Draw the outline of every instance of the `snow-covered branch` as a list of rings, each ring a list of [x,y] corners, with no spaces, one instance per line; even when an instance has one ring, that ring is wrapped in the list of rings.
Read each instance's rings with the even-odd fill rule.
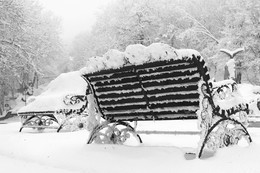
[[[21,47],[21,46],[13,41],[5,40],[4,39],[0,40],[0,42],[3,44],[7,44],[12,45],[20,49]]]
[[[218,45],[219,41],[206,27],[207,26],[205,26],[198,20],[185,10],[184,9],[180,7],[180,8],[188,18],[189,19],[191,20],[199,26],[198,30],[196,29],[197,30],[193,30],[201,33],[209,37],[214,40]]]

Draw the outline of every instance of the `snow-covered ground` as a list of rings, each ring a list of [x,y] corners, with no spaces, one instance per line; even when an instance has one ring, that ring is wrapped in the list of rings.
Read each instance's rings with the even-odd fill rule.
[[[260,128],[248,128],[253,138],[253,143],[249,146],[236,146],[218,150],[214,156],[202,159],[197,159],[189,160],[185,159],[185,152],[193,151],[196,149],[199,136],[195,134],[157,134],[149,135],[141,134],[144,143],[138,146],[114,145],[100,145],[96,144],[86,145],[88,132],[84,130],[75,132],[70,132],[56,133],[55,130],[46,130],[40,133],[31,129],[26,129],[21,133],[18,132],[20,125],[18,122],[10,122],[6,124],[0,124],[0,171],[6,173],[48,173],[74,173],[78,172],[95,173],[123,173],[137,173],[180,172],[199,173],[217,172],[256,173],[260,171],[260,166],[259,162],[260,154]],[[185,121],[149,122],[142,122],[138,124],[138,130],[151,130],[170,131],[175,132],[175,130],[187,132],[192,131],[197,131],[197,123],[194,119]]]

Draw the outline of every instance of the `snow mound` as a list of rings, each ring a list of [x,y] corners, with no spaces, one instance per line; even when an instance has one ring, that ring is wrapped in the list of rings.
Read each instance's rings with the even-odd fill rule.
[[[153,60],[161,60],[159,59],[165,60],[170,59],[174,57],[176,57],[176,55],[177,55],[175,51],[177,50],[172,47],[166,44],[160,43],[154,43],[147,47],[147,51],[150,52],[151,58]]]
[[[180,49],[178,50],[166,44],[160,43],[154,43],[146,47],[146,46],[139,44],[129,45],[124,52],[120,52],[120,51],[114,49],[110,50],[101,57],[93,57],[89,58],[87,62],[85,67],[80,70],[82,74],[86,74],[96,72],[101,70],[110,69],[116,69],[124,66],[125,65],[138,65],[150,62],[161,60],[177,59],[181,59],[185,57],[192,57],[192,55],[199,56],[201,55],[198,51],[191,49]]]
[[[27,112],[36,112],[49,111],[53,111],[61,109],[77,109],[81,107],[83,105],[65,105],[63,101],[64,97],[67,95],[85,95],[86,90],[87,88],[87,84],[85,80],[81,77],[81,73],[78,71],[73,71],[75,72],[64,73],[58,76],[57,78],[50,82],[46,89],[43,93],[38,96],[27,99],[31,102],[29,104],[21,108],[18,112],[18,113]]]
[[[106,64],[106,68],[111,68],[113,69],[119,67],[117,66],[122,66],[126,64],[127,63],[126,60],[124,53],[114,49],[109,50],[106,54],[104,54],[105,59],[104,63]]]
[[[242,96],[246,101],[248,104],[249,102],[249,107],[252,111],[252,115],[250,116],[255,117],[253,116],[260,118],[260,111],[257,106],[257,102],[259,102],[260,100],[260,86],[257,86],[249,84],[239,84],[238,86],[238,90]]]
[[[235,83],[235,81],[231,79],[227,79],[227,80],[218,81],[216,82],[212,82],[213,86],[213,88],[218,88],[224,85],[227,85]]]
[[[260,94],[260,86],[254,86],[253,91],[254,94]]]
[[[143,64],[145,62],[149,62],[151,60],[149,52],[146,49],[146,47],[140,44],[135,44],[137,45],[130,45],[126,48],[125,53],[126,57],[129,61],[131,64],[136,65]]]

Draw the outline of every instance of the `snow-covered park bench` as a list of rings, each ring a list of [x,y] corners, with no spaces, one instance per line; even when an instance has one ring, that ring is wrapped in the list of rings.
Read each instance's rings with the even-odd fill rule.
[[[55,129],[59,132],[61,129],[65,129],[69,131],[73,131],[82,128],[87,115],[85,111],[87,104],[86,95],[88,91],[86,81],[81,77],[81,73],[78,71],[74,71],[76,72],[71,72],[62,74],[55,79],[49,84],[44,92],[38,96],[29,98],[27,105],[23,107],[18,111],[18,115],[20,116],[22,125],[19,132],[21,132],[23,128],[33,128],[41,131],[45,129]]]
[[[104,143],[123,144],[132,136],[142,143],[141,137],[136,133],[136,129],[128,122],[163,120],[173,120],[198,119],[201,132],[201,141],[198,148],[198,157],[202,156],[204,150],[215,150],[222,147],[237,144],[239,140],[243,137],[250,143],[252,141],[247,129],[247,115],[249,112],[248,104],[244,103],[236,89],[236,83],[231,80],[224,81],[216,83],[210,82],[210,78],[207,67],[204,60],[198,52],[194,50],[176,50],[166,45],[160,44],[153,44],[148,47],[137,45],[128,46],[125,52],[121,52],[114,50],[110,51],[102,57],[96,57],[89,60],[89,65],[83,71],[83,76],[87,82],[90,89],[87,97],[89,110],[89,122],[88,127],[91,131],[87,144],[94,143]]]
[[[193,50],[177,50],[165,44],[156,43],[147,47],[140,45],[131,45],[126,48],[125,52],[121,52],[117,50],[110,50],[101,57],[96,57],[90,58],[86,67],[77,72],[73,72],[66,74],[60,76],[51,83],[46,91],[39,96],[31,103],[19,111],[19,114],[23,120],[21,130],[26,127],[42,129],[47,128],[57,128],[58,131],[65,128],[69,128],[70,130],[84,128],[88,129],[91,132],[87,144],[96,143],[125,144],[130,138],[142,143],[141,137],[136,131],[135,125],[137,121],[178,120],[198,119],[198,125],[201,131],[201,137],[198,148],[198,157],[201,157],[205,150],[215,150],[222,147],[237,144],[240,139],[245,138],[249,143],[252,141],[247,129],[247,114],[249,114],[248,104],[243,101],[236,89],[236,84],[233,80],[228,80],[216,83],[211,81],[205,61],[197,51]],[[57,126],[53,126],[56,122]]]

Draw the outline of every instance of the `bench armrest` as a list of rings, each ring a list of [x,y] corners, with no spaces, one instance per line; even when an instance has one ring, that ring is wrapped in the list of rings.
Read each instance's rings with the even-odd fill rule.
[[[72,105],[79,104],[79,103],[87,101],[87,96],[85,95],[76,95],[68,94],[70,95],[66,95],[63,100],[64,104],[67,105]]]

